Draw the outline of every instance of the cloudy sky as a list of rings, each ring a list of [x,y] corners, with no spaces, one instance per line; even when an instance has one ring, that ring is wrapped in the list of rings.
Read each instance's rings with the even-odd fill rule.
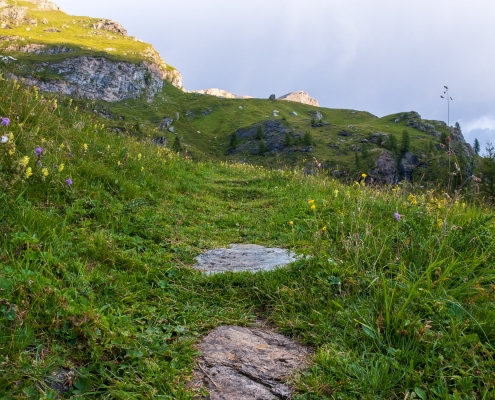
[[[440,98],[444,85],[448,85],[453,100],[450,105],[450,125],[459,122],[467,141],[471,143],[478,138],[483,147],[487,140],[495,141],[495,1],[491,0],[373,0],[56,0],[65,12],[75,15],[110,18],[121,22],[130,34],[152,44],[160,53],[165,61],[181,71],[185,89],[220,88],[236,94],[267,98],[271,93],[279,96],[295,90],[304,90],[317,99],[323,107],[365,110],[379,116],[405,111],[417,111],[425,118],[447,121],[447,102]]]

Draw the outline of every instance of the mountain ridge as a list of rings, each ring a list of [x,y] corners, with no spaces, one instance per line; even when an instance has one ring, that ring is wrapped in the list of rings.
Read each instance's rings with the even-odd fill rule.
[[[401,113],[379,118],[363,111],[320,108],[318,102],[303,91],[293,92],[278,98],[273,95],[263,100],[237,95],[218,89],[184,91],[181,73],[165,62],[152,46],[130,36],[122,25],[109,19],[71,16],[65,13],[54,3],[43,0],[34,0],[19,3],[12,0],[0,0],[0,19],[5,26],[1,37],[0,52],[17,58],[18,62],[9,66],[9,76],[45,91],[54,92],[92,103],[91,108],[104,118],[112,120],[112,130],[137,135],[143,135],[162,145],[176,142],[193,157],[246,162],[274,167],[281,164],[294,166],[303,163],[308,171],[313,171],[312,158],[336,177],[348,179],[365,175],[379,182],[395,183],[402,179],[414,180],[416,175],[431,176],[432,164],[444,171],[449,166],[449,172],[438,179],[450,180],[450,157],[456,158],[462,177],[470,176],[475,155],[470,145],[466,143],[460,129],[448,127],[441,121],[425,121],[415,112]],[[252,133],[266,128],[268,132]]]

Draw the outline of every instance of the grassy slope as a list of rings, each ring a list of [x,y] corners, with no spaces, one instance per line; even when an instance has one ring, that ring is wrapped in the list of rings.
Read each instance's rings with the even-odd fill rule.
[[[12,135],[8,142],[0,145],[2,192],[0,196],[0,391],[5,398],[54,398],[45,383],[48,375],[62,367],[73,369],[76,375],[71,394],[91,398],[142,398],[185,399],[193,395],[184,389],[197,354],[192,345],[207,331],[222,324],[248,325],[261,317],[271,322],[276,329],[314,347],[313,366],[294,380],[299,399],[403,399],[408,392],[427,399],[489,399],[495,397],[494,352],[495,334],[493,213],[487,209],[463,204],[463,198],[451,199],[408,187],[378,189],[359,185],[348,187],[324,178],[308,177],[299,171],[273,171],[246,165],[192,162],[136,139],[108,132],[92,115],[81,113],[66,99],[54,110],[52,101],[14,84],[0,81],[0,115],[10,117],[14,123],[0,131],[0,135]],[[198,253],[231,243],[255,243],[282,246],[312,256],[287,268],[267,273],[204,276],[190,268]],[[37,145],[44,148],[39,167],[33,152]],[[249,107],[265,103],[254,100],[247,103]],[[403,215],[399,222],[393,217],[394,211]],[[26,178],[26,168],[32,168],[33,175]]]
[[[157,96],[152,104],[140,99],[111,104],[99,102],[101,108],[110,111],[116,116],[125,115],[128,127],[138,121],[146,128],[146,133],[152,137],[166,136],[170,145],[176,135],[168,132],[159,132],[157,128],[164,117],[174,117],[177,111],[180,115],[180,120],[174,123],[176,130],[189,152],[197,159],[232,160],[242,161],[247,158],[251,163],[273,167],[279,167],[285,165],[310,164],[313,156],[335,168],[353,169],[354,165],[354,153],[351,149],[355,146],[362,146],[360,140],[369,138],[374,132],[394,133],[399,141],[403,130],[407,128],[411,137],[411,150],[419,153],[425,150],[430,139],[436,144],[437,139],[419,131],[405,126],[405,121],[398,123],[393,122],[398,114],[377,118],[368,112],[351,110],[320,108],[293,102],[256,99],[223,99],[212,96],[185,93],[170,85],[166,85],[162,94]],[[228,155],[229,136],[238,129],[259,123],[269,118],[273,119],[272,110],[280,111],[278,119],[286,118],[283,122],[288,124],[303,135],[305,131],[311,132],[316,144],[312,153],[297,152],[278,156],[257,156],[242,154]],[[320,110],[324,115],[324,121],[331,125],[317,128],[311,128],[311,111]],[[371,155],[369,165],[363,166],[363,172],[367,172],[374,164],[372,160],[380,151],[377,145],[369,143],[368,147]],[[338,132],[343,129],[349,129],[349,125],[353,126],[353,137],[339,137]],[[339,144],[341,149],[329,148],[328,143]],[[205,116],[200,113],[209,109],[213,110],[211,114]],[[184,115],[189,110],[195,116],[188,118]],[[299,116],[289,115],[294,110]],[[447,129],[439,126],[439,132]],[[108,123],[119,125],[114,121]]]
[[[76,51],[54,55],[40,55],[15,52],[10,53],[23,62],[27,63],[60,61],[68,57],[83,56],[103,56],[110,59],[119,61],[123,60],[137,63],[143,60],[143,55],[151,46],[146,43],[136,40],[132,37],[123,36],[116,33],[103,30],[96,32],[91,28],[91,24],[98,22],[100,18],[82,17],[72,16],[60,11],[35,10],[36,5],[30,2],[18,1],[17,5],[29,7],[28,17],[38,19],[37,27],[29,25],[12,26],[13,29],[3,32],[9,36],[16,36],[22,39],[15,43],[22,46],[32,43],[50,46],[68,46]],[[62,32],[45,32],[45,30],[54,27]],[[47,25],[40,23],[44,17],[49,21]],[[4,42],[5,47],[13,42]],[[172,66],[167,65],[167,69],[174,69]]]

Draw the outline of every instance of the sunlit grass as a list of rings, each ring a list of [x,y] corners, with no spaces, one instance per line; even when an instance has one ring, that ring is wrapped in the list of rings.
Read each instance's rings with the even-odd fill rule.
[[[0,145],[0,171],[3,191],[0,197],[0,392],[6,398],[55,398],[46,383],[51,373],[65,367],[75,372],[71,393],[91,398],[193,398],[184,386],[190,377],[197,351],[192,347],[209,329],[226,324],[250,325],[258,318],[266,319],[280,331],[309,345],[315,350],[311,367],[293,380],[299,399],[407,399],[490,399],[495,395],[494,355],[495,329],[494,218],[491,210],[462,199],[408,185],[392,187],[369,187],[362,182],[347,186],[325,176],[307,176],[302,169],[268,170],[262,167],[236,163],[194,162],[150,143],[145,136],[140,140],[110,131],[93,113],[82,112],[68,99],[56,99],[11,82],[0,81],[0,117],[9,117],[11,124],[0,127],[0,135],[9,139]],[[198,253],[231,243],[253,243],[283,247],[308,256],[285,268],[265,273],[204,276],[191,268]]]

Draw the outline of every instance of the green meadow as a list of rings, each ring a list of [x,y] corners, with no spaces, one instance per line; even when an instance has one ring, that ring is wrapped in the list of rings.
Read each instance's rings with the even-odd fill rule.
[[[312,349],[311,367],[292,378],[296,399],[495,399],[495,327],[494,210],[470,198],[404,183],[396,186],[369,186],[363,179],[347,186],[322,173],[306,174],[302,165],[288,168],[268,168],[224,160],[196,159],[150,143],[155,128],[144,123],[141,136],[115,130],[80,102],[41,93],[3,79],[0,83],[0,116],[11,120],[0,126],[0,390],[3,399],[56,399],[56,393],[49,388],[51,374],[64,368],[74,372],[66,398],[125,399],[192,399],[194,394],[184,387],[192,375],[198,351],[193,347],[210,329],[227,324],[249,326],[260,320]],[[205,275],[192,268],[199,253],[234,243],[250,243],[283,247],[301,256],[297,262],[272,272]],[[232,102],[232,107],[216,111],[232,119],[231,126],[242,117],[243,125],[253,123],[272,106],[257,100],[224,100],[199,96],[187,106],[196,111],[205,108],[205,101],[214,109],[216,102]],[[206,116],[190,123],[200,132],[216,132],[223,141],[232,128],[220,126]],[[181,94],[166,86],[168,102],[158,106],[173,112],[184,111],[181,101],[194,94]],[[304,114],[307,106],[277,102],[276,109]],[[366,113],[358,113],[356,127],[381,123]],[[181,116],[177,126],[192,149],[194,132],[188,132]],[[335,121],[347,118],[345,109],[324,116]]]

